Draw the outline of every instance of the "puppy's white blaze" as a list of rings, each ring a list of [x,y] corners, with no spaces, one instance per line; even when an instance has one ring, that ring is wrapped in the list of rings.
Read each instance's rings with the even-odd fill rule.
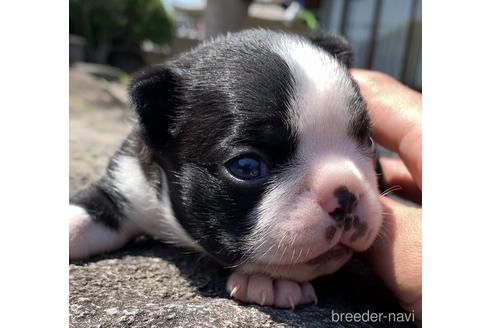
[[[316,202],[320,193],[316,189],[316,178],[323,178],[323,166],[337,160],[343,167],[342,174],[334,179],[356,183],[362,194],[366,194],[360,207],[364,209],[363,219],[375,233],[379,229],[382,219],[381,210],[378,198],[377,182],[371,159],[361,155],[356,143],[350,137],[348,133],[355,91],[346,68],[332,56],[301,39],[293,40],[287,37],[274,49],[286,62],[294,78],[294,88],[289,110],[289,122],[298,139],[298,144],[295,156],[290,166],[285,168],[278,180],[268,187],[261,200],[255,214],[258,218],[256,225],[249,237],[251,246],[255,251],[250,258],[277,264],[282,248],[293,247],[295,242],[309,243],[314,244],[311,256],[317,256],[334,245],[323,239],[321,232],[334,223]],[[373,235],[358,241],[353,245],[355,250],[360,250],[372,244]],[[304,236],[296,241],[293,237],[300,234]]]
[[[115,187],[132,203],[126,210],[128,218],[133,221],[145,232],[162,239],[182,246],[194,248],[195,250],[202,251],[202,248],[189,235],[178,222],[172,209],[169,197],[167,180],[162,172],[162,199],[158,199],[154,190],[145,177],[137,158],[123,155],[118,158],[116,167],[113,172],[115,179]]]
[[[301,137],[306,133],[318,134],[324,131],[332,131],[331,135],[335,135],[339,132],[347,131],[347,126],[349,119],[346,109],[352,94],[351,82],[347,75],[346,69],[332,56],[302,39],[293,40],[288,38],[278,46],[277,52],[287,63],[293,75],[295,82],[295,96],[291,101],[292,107],[290,113],[292,118],[290,123]]]

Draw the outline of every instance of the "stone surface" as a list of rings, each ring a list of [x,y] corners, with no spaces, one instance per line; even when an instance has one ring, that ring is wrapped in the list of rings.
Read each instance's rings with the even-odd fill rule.
[[[299,307],[294,310],[287,310],[241,304],[229,299],[225,289],[227,270],[216,265],[202,256],[158,242],[147,237],[141,237],[119,251],[94,257],[88,260],[70,263],[70,327],[296,327],[413,327],[411,323],[400,324],[384,319],[379,322],[337,322],[336,316],[342,313],[382,313],[386,315],[403,312],[391,295],[371,274],[360,260],[354,260],[337,273],[314,281],[320,304]],[[124,93],[125,86],[103,81],[82,73],[70,71],[70,190],[71,194],[99,178],[103,173],[109,157],[117,148],[131,127],[132,119],[129,108],[121,98],[113,95]]]

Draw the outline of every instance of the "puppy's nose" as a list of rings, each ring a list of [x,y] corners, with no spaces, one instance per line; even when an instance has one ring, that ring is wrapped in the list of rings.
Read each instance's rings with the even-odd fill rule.
[[[347,215],[352,213],[354,208],[358,203],[358,197],[347,188],[347,187],[342,185],[335,189],[334,191],[332,200],[327,203],[323,206],[328,213],[334,220],[338,222],[344,220]]]

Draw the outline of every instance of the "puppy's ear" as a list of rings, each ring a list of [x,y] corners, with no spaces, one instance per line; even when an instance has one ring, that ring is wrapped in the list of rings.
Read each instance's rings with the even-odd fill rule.
[[[332,55],[341,62],[348,68],[352,67],[353,61],[353,54],[352,50],[349,45],[348,41],[344,37],[332,33],[324,32],[319,32],[310,38],[312,43],[320,47]]]
[[[164,65],[156,65],[148,68],[134,75],[128,89],[131,102],[135,108],[139,122],[146,136],[152,144],[159,145],[164,145],[170,136],[170,129],[173,115],[175,112],[180,98],[178,93],[179,75],[176,71]]]

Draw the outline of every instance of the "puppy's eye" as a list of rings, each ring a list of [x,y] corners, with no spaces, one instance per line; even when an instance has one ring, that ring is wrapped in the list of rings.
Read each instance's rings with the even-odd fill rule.
[[[269,174],[268,169],[264,161],[258,158],[248,155],[250,156],[240,156],[233,159],[226,164],[228,168],[230,173],[235,177],[242,180],[253,180],[263,178]]]

